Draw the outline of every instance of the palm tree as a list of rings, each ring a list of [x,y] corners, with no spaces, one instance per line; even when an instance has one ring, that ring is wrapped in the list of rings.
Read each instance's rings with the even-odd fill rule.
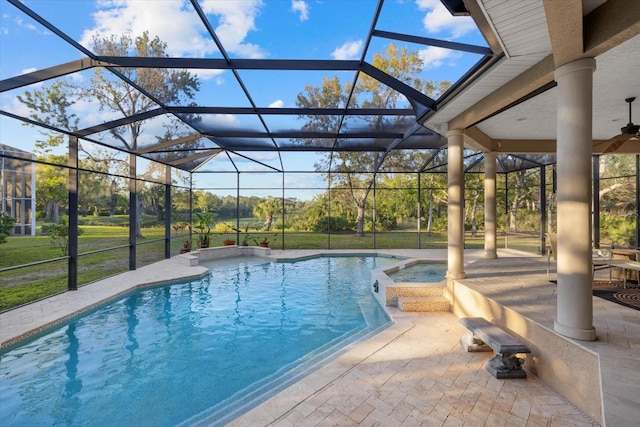
[[[269,232],[273,222],[274,215],[278,212],[282,210],[282,204],[281,200],[272,196],[269,196],[261,201],[256,205],[254,206],[253,211],[254,215],[260,217],[265,217],[264,230]]]

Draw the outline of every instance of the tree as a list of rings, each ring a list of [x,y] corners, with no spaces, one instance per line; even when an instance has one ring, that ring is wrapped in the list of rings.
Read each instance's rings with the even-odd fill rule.
[[[635,156],[631,155],[610,155],[610,156],[600,156],[600,167],[601,175],[599,195],[601,202],[601,209],[607,212],[613,212],[624,215],[633,212],[635,207],[635,191],[640,191],[635,186],[633,182],[635,175]]]
[[[84,86],[76,81],[60,79],[42,90],[31,92],[27,91],[19,100],[32,110],[30,117],[40,122],[68,131],[78,130],[78,116],[70,112],[74,103],[85,100],[97,102],[100,110],[119,114],[128,117],[158,108],[158,102],[171,105],[181,105],[194,97],[199,88],[199,79],[186,70],[147,68],[119,68],[118,72],[137,86],[145,89],[154,99],[148,97],[120,78],[114,78],[114,74],[104,68],[95,68],[88,86]],[[114,35],[102,38],[96,36],[92,39],[91,48],[97,55],[112,56],[166,57],[166,44],[157,37],[151,39],[147,31],[134,39],[130,34]],[[110,135],[131,153],[139,148],[139,139],[144,130],[145,120],[132,122],[109,130]],[[138,205],[136,223],[136,235],[142,237],[140,226],[140,205]],[[58,145],[64,142],[62,138],[50,139],[42,145]],[[114,159],[110,157],[101,159],[110,171]],[[80,144],[79,149],[91,155],[90,151]]]
[[[327,192],[313,196],[313,199],[306,204],[304,209],[303,216],[306,219],[303,221],[305,229],[310,229],[323,218],[329,216],[329,196]]]
[[[46,156],[39,156],[37,159],[54,164],[43,164],[39,165],[37,170],[36,191],[36,202],[37,208],[40,212],[45,211],[45,222],[57,222],[60,218],[60,206],[67,206],[68,196],[68,180],[66,168],[52,165],[55,164],[67,164],[67,156],[53,155],[51,154]]]
[[[126,172],[124,169],[126,163],[121,154],[117,152],[99,146],[82,152],[89,155],[83,156],[79,161],[79,165],[84,170],[80,172],[79,181],[79,197],[78,201],[81,214],[85,216],[91,211],[96,214],[107,209],[110,215],[114,215],[118,204],[118,195],[121,193],[124,186],[124,179],[108,175],[109,171],[114,172],[114,168],[123,176]]]
[[[265,218],[264,227],[265,231],[270,231],[273,221],[274,215],[282,211],[282,205],[281,200],[271,196],[269,196],[258,203],[254,206],[253,211],[254,215]]]
[[[329,152],[315,165],[315,169],[331,177],[331,186],[343,187],[348,189],[352,203],[357,209],[357,236],[364,236],[364,221],[367,199],[373,187],[376,168],[383,160],[387,163],[410,167],[416,160],[410,153],[399,150],[394,150],[388,153],[376,152],[353,152],[339,151]],[[337,108],[345,106],[371,108],[394,108],[399,101],[404,100],[404,95],[361,72],[353,92],[354,96],[350,99],[351,88],[350,83],[341,84],[337,76],[330,80],[324,78],[321,87],[308,86],[297,97],[296,105],[305,108]],[[449,86],[449,82],[424,82],[416,76],[422,71],[422,62],[417,52],[409,52],[406,48],[400,49],[390,43],[386,51],[373,57],[373,65],[391,76],[408,84],[418,90],[433,92]],[[340,116],[303,116],[299,118],[306,120],[303,130],[334,132],[340,128],[347,129],[352,124],[347,117],[343,123]],[[406,125],[406,118],[400,116],[389,118],[381,115],[367,120],[369,129],[383,131]],[[318,145],[327,144],[322,139],[315,139],[310,142]]]
[[[146,90],[155,100],[149,98],[121,79],[112,79],[112,75],[99,68],[92,76],[90,86],[84,90],[84,97],[97,99],[102,110],[122,112],[126,116],[132,116],[157,108],[156,100],[164,104],[180,105],[187,99],[193,99],[200,86],[198,79],[186,70],[179,70],[148,68],[126,68],[120,70],[124,77]],[[91,44],[93,49],[98,55],[111,56],[129,56],[132,49],[137,57],[166,57],[166,44],[157,37],[151,39],[147,31],[133,40],[127,33],[119,37],[113,36],[102,38],[94,36]],[[138,150],[138,140],[143,131],[144,120],[132,122],[109,130],[110,134],[130,151]],[[142,237],[140,226],[140,199],[138,201],[136,224],[136,236]]]
[[[440,210],[440,207],[446,205],[447,201],[447,177],[445,173],[422,173],[421,175],[423,191],[426,191],[426,197],[422,197],[422,204],[426,203],[426,209],[422,211],[421,216],[425,215],[424,211],[426,210],[426,232],[430,235],[432,234],[434,222],[434,210],[438,214]],[[435,156],[438,158],[439,162],[446,162],[446,152],[442,151]]]
[[[509,231],[517,231],[517,225],[518,211],[532,195],[533,188],[528,175],[529,175],[528,170],[517,170],[509,174],[506,178],[511,178],[509,184],[510,192],[511,194],[509,206]]]
[[[600,188],[598,196],[600,200],[601,228],[601,236],[611,244],[626,245],[637,245],[636,238],[636,222],[635,213],[636,209],[635,202],[638,189],[635,184],[635,155],[609,155],[600,157]]]
[[[471,200],[471,203],[465,203],[465,224],[467,220],[468,217],[473,238],[477,236],[478,226],[478,211],[481,205],[480,197],[484,194],[483,183],[483,177],[476,173],[470,173],[465,175],[465,191],[469,194],[466,198]]]
[[[210,192],[201,190],[198,190],[193,193],[194,208],[195,208],[202,212],[219,212],[222,207],[224,202],[222,198]]]
[[[417,195],[416,174],[396,174],[393,176],[386,176],[378,185],[376,201],[376,222],[375,220],[376,230],[390,230],[398,227],[399,224],[407,223],[407,220],[417,221]]]
[[[25,91],[23,96],[18,95],[17,99],[31,110],[29,117],[34,120],[66,131],[73,132],[78,130],[79,118],[76,114],[71,112],[76,102],[82,100],[83,89],[77,83],[61,78],[49,86],[35,92]],[[105,149],[89,148],[79,140],[78,149],[85,155],[81,162],[81,166],[87,169],[105,172],[111,171],[113,164],[120,164],[124,161],[118,158],[115,151],[110,152]],[[38,127],[38,131],[43,135],[45,139],[36,141],[35,152],[41,155],[43,160],[47,161],[51,155],[52,149],[66,143],[65,134]],[[56,159],[55,155],[50,159]]]

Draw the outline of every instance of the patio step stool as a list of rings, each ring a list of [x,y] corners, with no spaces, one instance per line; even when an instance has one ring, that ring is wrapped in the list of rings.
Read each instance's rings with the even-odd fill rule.
[[[427,296],[425,297],[398,297],[398,308],[404,312],[431,312],[450,311],[450,304],[449,300],[442,296]]]
[[[515,356],[519,353],[531,353],[530,349],[500,327],[491,323],[484,318],[476,317],[471,318],[460,318],[460,322],[470,331],[461,338],[460,343],[464,349],[471,352],[478,351],[496,351],[495,355],[487,361],[486,368],[496,379],[527,378],[526,372],[521,367],[524,360]]]

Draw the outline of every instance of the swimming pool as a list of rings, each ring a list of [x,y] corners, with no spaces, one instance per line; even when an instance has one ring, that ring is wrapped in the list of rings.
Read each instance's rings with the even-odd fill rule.
[[[0,355],[0,404],[4,426],[45,425],[163,426],[224,423],[293,381],[340,349],[385,327],[390,320],[370,293],[370,270],[394,263],[398,260],[384,257],[349,256],[345,257],[323,257],[295,262],[279,263],[253,259],[219,261],[208,265],[212,272],[203,279],[136,291],[96,309]]]
[[[403,268],[387,272],[386,271],[387,276],[395,282],[407,282],[411,283],[432,282],[438,282],[443,281],[446,277],[447,264],[443,262],[416,262]]]

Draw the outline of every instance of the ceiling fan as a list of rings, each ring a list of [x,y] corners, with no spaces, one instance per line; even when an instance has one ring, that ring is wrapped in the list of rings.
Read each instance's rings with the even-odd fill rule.
[[[640,138],[640,125],[634,125],[632,122],[632,108],[631,104],[637,98],[632,97],[624,99],[629,105],[629,123],[625,126],[621,128],[621,133],[617,135],[605,142],[600,144],[604,144],[608,147],[602,153],[609,153],[617,151],[626,141],[632,138]]]

